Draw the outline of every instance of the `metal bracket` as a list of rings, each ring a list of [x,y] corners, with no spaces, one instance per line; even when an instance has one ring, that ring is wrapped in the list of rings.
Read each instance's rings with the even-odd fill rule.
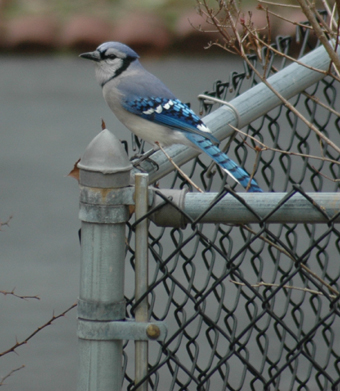
[[[167,333],[167,325],[163,322],[135,322],[135,320],[127,319],[124,321],[91,321],[78,318],[78,327],[77,332],[78,338],[89,340],[133,340],[150,341],[154,340],[161,341],[165,340]]]
[[[78,299],[77,312],[78,318],[85,319],[91,321],[105,321],[120,320],[125,319],[126,313],[126,303],[124,299],[120,302],[104,303],[93,301]]]
[[[135,205],[135,187],[133,186],[121,188],[108,189],[96,188],[92,188],[84,186],[80,186],[80,202],[84,204],[96,205],[100,205],[104,203],[106,206]],[[152,204],[154,196],[154,189],[149,187],[148,192],[149,205],[153,205]]]

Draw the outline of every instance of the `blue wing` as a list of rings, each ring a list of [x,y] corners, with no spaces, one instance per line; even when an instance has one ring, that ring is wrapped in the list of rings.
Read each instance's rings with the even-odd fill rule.
[[[187,106],[177,99],[173,99],[156,97],[151,97],[145,98],[140,97],[133,100],[126,101],[123,107],[128,111],[150,121],[182,131],[189,140],[209,156],[231,176],[245,188],[250,192],[263,192],[255,180],[250,178],[249,174],[239,166],[225,154],[214,144],[219,142],[210,132],[209,130],[196,114]]]
[[[194,133],[209,139],[213,143],[219,143],[218,139],[214,137],[206,126],[194,112],[186,105],[177,99],[173,99],[156,97],[151,97],[143,98],[141,97],[136,99],[127,101],[122,105],[126,110],[143,118],[159,124],[165,126],[186,132]]]

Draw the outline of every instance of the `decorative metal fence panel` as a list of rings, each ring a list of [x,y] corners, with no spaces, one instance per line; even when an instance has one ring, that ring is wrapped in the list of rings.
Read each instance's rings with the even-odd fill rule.
[[[149,390],[340,390],[340,312],[339,308],[340,256],[340,233],[333,216],[326,216],[327,224],[268,224],[265,219],[258,224],[235,226],[219,224],[203,224],[198,220],[182,228],[161,228],[150,222],[149,231],[149,285],[148,294],[150,320],[167,322],[168,332],[166,340],[149,344]],[[313,131],[285,106],[281,105],[249,125],[245,131],[271,148],[260,152],[256,173],[256,180],[265,192],[287,192],[287,197],[298,192],[323,213],[323,208],[307,196],[306,192],[334,192],[338,191],[339,166],[327,159],[339,160],[339,154],[318,138]],[[326,106],[339,111],[338,88],[333,78],[327,77],[289,101],[336,144],[340,145],[340,117]],[[200,157],[182,167],[192,180],[206,192],[229,193],[236,186],[216,166],[210,167],[210,158]],[[233,72],[228,81],[217,81],[207,94],[225,100],[230,100],[258,82],[254,74],[245,66],[243,72]],[[256,142],[238,135],[232,140],[228,154],[251,173],[257,156]],[[135,385],[133,369],[134,346],[131,340],[124,345],[125,380],[122,389],[136,390],[141,383]],[[126,271],[128,282],[134,273],[134,224],[129,224]],[[173,189],[192,188],[177,171],[166,179]],[[127,316],[133,318],[136,306],[133,287],[126,284]],[[289,52],[291,39],[279,37],[275,44],[280,51]],[[272,57],[268,71],[285,66],[287,61]],[[202,114],[207,114],[218,106],[204,100],[201,104]],[[306,35],[301,51],[302,56],[308,49]],[[314,159],[306,155],[315,155],[324,159]],[[295,156],[296,151],[305,156]],[[254,65],[258,60],[252,57]]]

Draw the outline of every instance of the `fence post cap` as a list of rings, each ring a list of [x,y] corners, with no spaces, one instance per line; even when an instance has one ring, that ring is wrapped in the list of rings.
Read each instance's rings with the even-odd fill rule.
[[[90,142],[77,166],[80,170],[80,184],[91,187],[102,187],[106,188],[111,187],[123,187],[129,185],[130,172],[132,167],[125,150],[119,139],[107,129],[104,129]]]

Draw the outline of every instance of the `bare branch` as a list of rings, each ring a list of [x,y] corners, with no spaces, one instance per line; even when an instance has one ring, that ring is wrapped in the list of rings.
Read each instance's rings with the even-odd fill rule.
[[[303,91],[300,93],[307,97],[311,100],[316,103],[320,106],[324,108],[333,114],[340,118],[340,113],[328,105],[324,103],[318,98],[312,95],[311,95],[305,91]],[[272,66],[272,70],[276,73],[279,71],[276,67]],[[340,79],[339,79],[333,75],[331,76],[335,78],[334,79],[340,82]],[[340,19],[339,20],[340,22]]]
[[[306,68],[325,75],[325,76],[329,75],[329,71],[324,71],[304,63],[288,55],[279,51],[272,46],[271,46],[264,41],[260,38],[256,37],[261,44],[266,47],[271,51],[276,54],[287,59],[300,65],[305,67]],[[340,79],[332,75],[337,81],[340,81]],[[249,30],[249,34],[253,34],[253,32]]]
[[[239,34],[232,16],[228,7],[225,7],[225,12],[227,13],[230,26],[235,36],[235,41],[238,43],[233,46],[235,53],[239,54],[258,77],[282,102],[286,107],[290,110],[299,118],[311,129],[317,134],[317,136],[336,151],[340,154],[340,148],[320,131],[316,126],[305,118],[301,113],[268,82],[266,78],[262,76],[253,64],[249,60],[245,52],[243,42]],[[212,44],[220,47],[224,49],[227,44],[230,48],[230,41],[227,40],[228,38],[225,33],[225,28],[220,24],[219,20],[214,17],[212,10],[208,8],[206,0],[203,0],[203,5],[206,7],[208,15],[211,19],[211,22],[214,24],[226,41],[226,45],[224,46],[217,42]],[[340,69],[340,60],[327,40],[327,45],[326,49],[330,47],[333,53],[332,58],[335,57]],[[318,24],[311,10],[307,6],[309,13],[313,15],[314,24]],[[319,27],[318,27],[321,35],[328,40]],[[305,5],[304,0],[297,0],[300,2]],[[245,22],[240,23],[246,28]],[[251,33],[250,29],[247,30]]]
[[[340,179],[335,179],[328,176],[322,173],[313,166],[312,167],[315,171],[316,172],[323,177],[328,180],[332,182],[336,183],[340,182]]]
[[[244,56],[244,60],[246,61],[249,66],[256,74],[267,87],[281,100],[286,107],[290,110],[299,118],[311,129],[324,141],[336,151],[340,154],[340,148],[309,121],[285,98],[276,90],[271,85],[267,80],[263,78],[246,56]]]
[[[311,129],[316,133],[318,137],[325,141],[325,143],[332,147],[336,151],[340,154],[340,148],[309,121],[305,117],[285,98],[264,78],[262,76],[249,60],[245,54],[243,50],[241,50],[242,54],[242,58],[246,61],[248,65],[265,85],[279,98],[286,107],[290,110],[299,118]],[[217,46],[224,47],[218,44],[217,43]]]
[[[317,18],[319,22],[319,27],[323,26],[324,30],[321,29],[324,34],[327,33],[330,35],[335,37],[335,33],[332,30],[327,24],[324,19],[322,15],[320,15],[320,14],[315,6],[315,4],[312,4],[307,0],[308,5]]]
[[[312,276],[328,289],[328,290],[338,297],[339,293],[339,292],[320,277],[303,263],[299,263],[299,267],[301,267],[305,271]],[[294,263],[297,261],[294,256],[287,251],[282,247],[276,244],[267,238],[260,234],[259,238],[271,246],[275,248],[279,251],[284,254],[291,259]],[[243,228],[255,235],[256,235],[256,232],[246,225],[242,225],[242,229]]]
[[[324,157],[325,156],[318,156],[306,154],[304,154],[296,152],[287,151],[271,147],[268,146],[263,143],[254,137],[244,132],[230,124],[229,125],[230,127],[247,138],[250,138],[262,147],[260,150],[262,152],[268,150],[291,156],[295,156],[300,157],[307,158],[324,161],[339,165],[340,165],[339,161]]]
[[[225,11],[228,15],[228,26],[232,31],[235,36],[230,38],[225,32],[226,28],[214,15],[212,11],[208,9],[206,0],[199,4],[208,10],[207,16],[217,29],[225,41],[223,45],[217,42],[211,44],[222,48],[235,53],[242,57],[249,67],[254,73],[280,100],[285,106],[308,126],[320,138],[320,142],[325,142],[340,154],[340,148],[320,131],[313,123],[309,121],[285,98],[267,81],[266,77],[261,75],[246,55],[246,50],[250,44],[258,53],[259,43],[271,50],[273,49],[267,44],[259,39],[258,34],[258,30],[252,28],[250,24],[248,25],[240,18],[236,19],[232,17],[225,2],[219,2],[225,6]],[[334,63],[337,70],[340,70],[340,61],[335,50],[329,42],[324,31],[320,26],[313,13],[308,5],[308,0],[297,0],[308,9],[308,15],[305,13],[320,40],[324,45],[327,52]],[[326,287],[329,291],[338,296],[339,292],[327,283],[303,263],[299,261],[299,267]],[[296,262],[295,256],[262,235],[259,238],[287,256],[294,262]],[[277,151],[279,152],[327,161],[338,164],[338,162],[322,157],[311,156],[284,151]],[[241,37],[236,27],[237,22],[243,26],[243,36]],[[260,0],[259,2],[265,4],[284,6],[286,5]],[[258,235],[252,229],[242,224],[242,227],[255,235]],[[337,0],[338,11],[340,11],[340,0]],[[328,26],[324,25],[324,29],[328,32]],[[285,57],[296,62],[295,58]],[[259,153],[262,149],[254,148]],[[327,75],[331,72],[320,72]],[[309,68],[315,71],[320,71],[313,68]],[[268,18],[269,13],[267,11],[267,24]],[[282,53],[278,52],[276,53],[282,56]],[[263,148],[269,148],[263,144]],[[302,62],[301,65],[306,66]],[[260,144],[258,140],[254,140]],[[296,6],[294,8],[300,8]]]
[[[322,292],[307,288],[298,287],[287,285],[283,285],[282,288],[286,289],[297,290],[317,295],[324,295]],[[268,283],[264,282],[260,282],[256,284],[252,284],[251,287],[256,287],[254,288],[261,287],[281,287],[281,285],[280,284]],[[235,285],[246,286],[246,284],[234,280],[230,280],[230,282],[234,283]],[[336,295],[330,295],[331,298],[335,298],[338,296]]]
[[[333,114],[337,116],[338,117],[340,117],[340,113],[339,112],[335,110],[331,107],[320,101],[320,99],[313,96],[304,91],[301,93],[316,103],[320,106],[331,112]]]
[[[314,14],[310,8],[307,1],[305,0],[296,0],[298,1],[300,5],[302,10],[311,24],[316,35],[324,47],[335,66],[338,72],[338,76],[339,76],[340,70],[340,60],[337,54],[320,27],[318,22]]]
[[[268,41],[266,44],[267,47],[270,47],[271,41],[271,36],[270,21],[269,17],[268,8],[266,11],[266,15],[268,30]],[[265,64],[263,68],[263,77],[265,78],[266,76],[269,63],[270,59],[270,52],[271,51],[267,50]],[[257,42],[261,42],[260,37],[256,33]],[[253,33],[254,32],[249,31],[252,35]]]
[[[259,3],[270,5],[282,7],[291,8],[299,9],[300,7],[296,5],[288,4],[276,3],[263,0],[258,0]]]
[[[0,385],[0,386],[4,385],[4,381],[8,378],[14,373],[24,368],[26,366],[24,365],[23,365],[19,367],[10,371],[8,374],[1,378]]]
[[[31,339],[38,333],[45,328],[50,325],[56,320],[64,316],[70,311],[77,306],[77,302],[63,312],[58,315],[53,315],[46,323],[39,327],[25,339],[21,342],[17,341],[13,346],[6,350],[0,353],[0,357],[1,357],[9,353],[14,352],[19,347],[25,344]]]
[[[5,222],[1,222],[0,220],[0,231],[1,231],[3,226],[9,226],[9,224],[10,220],[14,217],[11,215]]]
[[[175,168],[183,177],[186,181],[192,185],[195,189],[201,193],[203,193],[203,190],[198,187],[180,168],[167,153],[161,145],[157,142],[156,143],[167,158],[170,162]]]
[[[263,11],[268,10],[268,13],[273,16],[284,21],[294,25],[297,26],[299,26],[306,29],[312,30],[314,29],[310,26],[297,22],[296,22],[274,12],[259,5],[257,8],[258,10]]]
[[[0,290],[0,293],[6,296],[7,295],[11,295],[18,298],[26,300],[29,299],[35,299],[40,300],[40,297],[36,295],[35,296],[31,296],[23,295],[25,296],[14,294],[15,288],[13,288],[12,291],[8,291]]]

